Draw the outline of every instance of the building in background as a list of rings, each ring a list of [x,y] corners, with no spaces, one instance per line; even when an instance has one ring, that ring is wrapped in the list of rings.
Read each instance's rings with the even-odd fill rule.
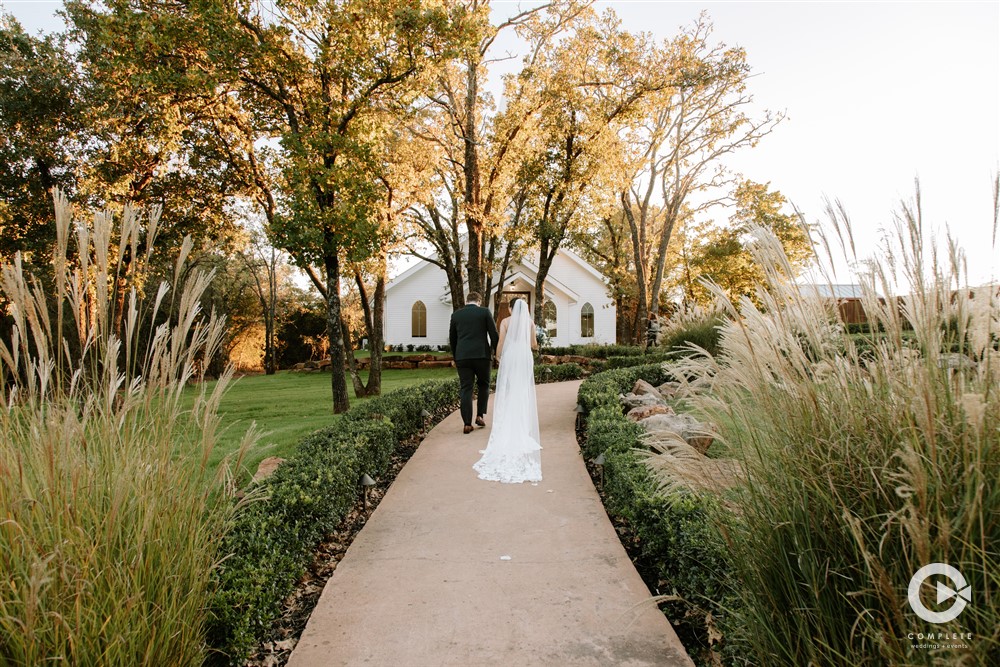
[[[548,336],[548,345],[563,346],[574,344],[612,344],[616,342],[616,307],[608,292],[607,282],[602,274],[573,252],[560,249],[553,262],[545,284],[545,322],[541,323]],[[448,344],[450,317],[453,311],[447,279],[443,270],[431,262],[422,260],[392,280],[386,288],[385,319],[385,341],[387,345],[442,346]],[[510,265],[503,285],[495,286],[485,305],[495,312],[499,321],[509,314],[507,305],[514,296],[524,298],[533,314],[535,305],[535,284],[538,268],[532,257]],[[493,277],[494,286],[499,277],[496,273]]]

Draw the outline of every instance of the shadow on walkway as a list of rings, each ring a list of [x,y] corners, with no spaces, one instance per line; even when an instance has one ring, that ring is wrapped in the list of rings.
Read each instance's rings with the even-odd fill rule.
[[[376,665],[400,667],[523,665],[600,666],[693,665],[668,622],[650,600],[650,595],[620,543],[585,468],[573,431],[578,381],[537,386],[542,446],[542,483],[511,485],[479,480],[471,467],[488,441],[489,427],[464,436],[459,413],[451,414],[428,434],[343,558],[325,589],[288,666]]]

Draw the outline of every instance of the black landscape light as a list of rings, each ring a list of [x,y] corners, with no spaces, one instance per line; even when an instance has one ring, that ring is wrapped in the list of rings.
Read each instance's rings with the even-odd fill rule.
[[[360,482],[363,488],[364,500],[364,506],[367,511],[369,504],[369,489],[376,484],[375,480],[373,479],[366,473],[362,477]]]
[[[592,460],[592,462],[598,470],[599,473],[600,485],[603,489],[604,481],[604,472],[605,456],[602,451],[597,457]]]

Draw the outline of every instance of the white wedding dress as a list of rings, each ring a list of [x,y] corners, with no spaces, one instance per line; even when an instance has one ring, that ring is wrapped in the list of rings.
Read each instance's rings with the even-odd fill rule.
[[[484,456],[473,466],[481,479],[506,483],[536,482],[542,480],[539,431],[531,343],[533,339],[534,325],[523,300],[518,300],[514,305],[504,339],[496,385],[494,404],[494,416],[487,448],[481,452]]]

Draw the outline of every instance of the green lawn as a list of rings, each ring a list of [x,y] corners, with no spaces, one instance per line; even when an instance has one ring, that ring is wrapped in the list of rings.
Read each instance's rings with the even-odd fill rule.
[[[263,433],[256,447],[247,456],[245,467],[252,473],[261,460],[270,456],[287,457],[301,438],[318,429],[334,423],[339,417],[332,413],[331,380],[329,373],[320,372],[304,373],[282,371],[272,376],[259,375],[240,378],[230,388],[220,406],[225,431],[211,459],[211,466],[215,466],[227,455],[235,450],[249,425],[256,420],[259,433]],[[419,370],[384,370],[382,374],[382,389],[384,393],[409,385],[430,380],[456,378],[456,373],[451,367]],[[347,377],[352,406],[364,400],[354,398],[351,380]],[[362,371],[362,377],[367,379],[367,373]]]

